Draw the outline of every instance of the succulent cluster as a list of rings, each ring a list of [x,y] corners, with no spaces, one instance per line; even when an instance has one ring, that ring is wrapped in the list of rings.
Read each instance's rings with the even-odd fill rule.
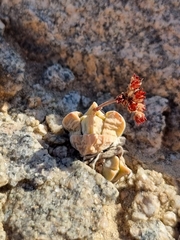
[[[83,158],[83,161],[100,173],[108,180],[114,182],[118,181],[122,176],[128,175],[132,172],[126,165],[123,156],[124,151],[122,147],[124,145],[125,139],[122,135],[124,131],[126,124],[124,119],[119,113],[115,111],[111,111],[104,113],[99,110],[95,111],[93,110],[99,106],[94,101],[85,114],[75,111],[70,113],[65,116],[62,122],[62,126],[69,132],[71,145],[76,149],[77,149]]]
[[[131,79],[126,92],[123,92],[115,98],[103,103],[99,106],[94,101],[85,114],[77,111],[71,112],[65,116],[62,122],[62,126],[69,132],[71,145],[79,151],[85,162],[98,172],[102,174],[107,180],[114,182],[118,181],[123,176],[130,175],[131,171],[127,166],[123,157],[124,151],[122,147],[124,145],[125,139],[122,135],[125,129],[126,123],[123,117],[117,111],[111,111],[104,113],[100,111],[103,107],[113,103],[119,103],[126,107],[129,111],[134,113],[134,120],[139,124],[147,120],[144,113],[145,109],[144,98],[145,100],[145,92],[141,88],[142,80],[138,76],[134,74]]]
[[[141,89],[142,79],[140,79],[140,77],[135,74],[133,74],[133,75],[131,78],[130,84],[129,84],[126,92],[123,92],[115,98],[113,99],[111,99],[101,104],[96,108],[93,110],[97,111],[110,104],[115,103],[122,104],[122,105],[127,107],[127,108],[130,112],[134,113],[134,118],[135,122],[139,124],[145,122],[146,120],[146,118],[144,112],[146,110],[145,103],[144,103],[146,92]]]

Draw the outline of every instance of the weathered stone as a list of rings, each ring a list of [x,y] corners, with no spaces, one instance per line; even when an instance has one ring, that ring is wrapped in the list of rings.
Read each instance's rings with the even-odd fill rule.
[[[47,116],[46,117],[46,121],[50,130],[52,133],[56,133],[56,134],[60,132],[62,129],[62,124],[61,126],[62,122],[62,117],[58,116],[60,115],[51,114]]]
[[[0,193],[0,239],[4,240],[8,239],[6,238],[7,236],[2,223],[4,219],[4,215],[3,210],[4,205],[7,199],[7,198],[6,194],[2,193]]]
[[[16,93],[22,89],[23,85],[25,67],[25,63],[21,56],[19,55],[13,47],[9,45],[1,35],[0,37],[0,80],[1,78],[0,85],[0,99],[2,100],[11,98],[16,95]]]
[[[43,1],[37,3],[31,0],[21,1],[23,0],[15,1],[7,0],[2,2],[1,7],[1,18],[5,19],[14,35],[22,47],[31,58],[41,60],[54,56],[58,57],[70,67],[79,77],[98,89],[103,90],[110,87],[111,92],[118,92],[120,88],[125,87],[131,75],[132,70],[138,73],[145,77],[144,86],[152,95],[159,95],[163,97],[174,95],[175,102],[179,104],[180,94],[179,96],[178,78],[179,74],[178,65],[179,57],[178,13],[179,1],[173,1],[168,4],[162,1],[157,1],[151,2],[147,5],[143,3],[137,4],[131,1],[123,2],[112,1],[110,5],[107,0],[102,3],[91,1],[85,3],[80,0],[77,3],[62,1],[60,5],[59,2]]]
[[[44,82],[46,86],[47,84],[50,88],[54,89],[54,88],[58,90],[63,91],[66,87],[66,85],[73,81],[75,77],[74,76],[72,72],[68,68],[64,68],[60,65],[58,64],[56,64],[49,67],[48,68],[45,72],[44,75]]]
[[[6,203],[4,211],[5,216],[4,219],[5,229],[8,237],[12,239],[17,239],[20,235],[22,239],[33,239],[38,238],[53,239],[51,238],[66,239],[89,238],[92,234],[98,230],[98,223],[103,215],[102,206],[107,203],[112,203],[117,198],[118,193],[114,186],[101,177],[101,182],[97,183],[94,177],[96,173],[88,167],[84,167],[84,163],[76,162],[68,169],[64,168],[63,170],[55,168],[49,172],[46,182],[40,187],[35,187],[32,182],[27,183],[25,182],[21,184],[16,188],[11,190],[9,194],[9,199]],[[11,229],[15,229],[17,230],[12,232]],[[10,211],[12,215],[8,215]]]
[[[150,220],[148,221],[139,221],[135,222],[131,225],[130,230],[131,235],[134,239],[141,240],[145,239],[152,240],[175,240],[169,233],[164,225],[161,221],[157,220]]]
[[[0,179],[1,191],[5,198],[0,197],[0,239],[10,239],[15,240],[38,235],[38,226],[45,234],[45,239],[50,238],[50,228],[51,234],[59,234],[58,239],[64,239],[63,232],[80,222],[81,216],[77,213],[85,214],[82,209],[83,201],[89,206],[87,220],[84,217],[78,226],[82,237],[85,232],[87,239],[101,240],[134,239],[178,239],[178,228],[177,224],[180,216],[178,188],[163,175],[168,174],[180,183],[180,168],[179,164],[180,154],[180,131],[179,120],[180,116],[179,61],[180,44],[179,37],[179,14],[180,5],[179,1],[150,1],[146,2],[118,1],[64,1],[2,0],[0,4],[0,135]],[[68,142],[67,134],[61,135],[54,135],[60,132],[59,126],[61,122],[52,121],[44,121],[49,114],[62,118],[71,111],[85,111],[93,101],[100,103],[125,91],[133,71],[143,78],[143,87],[147,94],[147,122],[136,127],[129,113],[125,113],[123,108],[119,107],[120,112],[126,120],[127,126],[125,134],[127,139],[125,147],[128,151],[125,157],[129,167],[133,170],[132,178],[122,178],[116,186],[120,193],[118,203],[123,206],[118,208],[114,201],[118,192],[105,181],[101,175],[95,173],[83,163],[71,166],[76,154],[72,151]],[[76,211],[80,205],[72,205],[64,214],[64,224],[60,222],[58,216],[63,210],[59,207],[55,213],[53,202],[58,207],[62,200],[62,207],[67,205],[75,199],[74,186],[84,194],[84,185],[90,194],[93,186],[93,193],[88,200],[80,195],[81,211]],[[59,188],[68,191],[67,199],[58,199]],[[70,239],[78,235],[75,228],[71,228],[67,235]],[[46,136],[42,137],[37,130],[44,134],[40,124],[48,124]],[[74,75],[76,79],[67,84],[66,72],[68,77]],[[55,157],[49,156],[50,148],[60,155]],[[65,66],[64,76],[60,74],[62,68],[56,68],[57,65]],[[104,110],[118,110],[116,104]],[[9,197],[7,206],[5,199],[9,193],[12,198],[12,205]],[[73,176],[73,181],[66,175],[75,173],[79,176]],[[5,209],[13,209],[12,215],[8,215]],[[74,218],[71,224],[69,218],[70,212]],[[36,197],[41,205],[34,204]],[[144,170],[145,166],[156,171]],[[31,218],[35,210],[34,223]],[[140,170],[138,162],[144,165]],[[61,151],[63,147],[67,147],[67,151]],[[47,217],[50,216],[54,228]],[[42,214],[37,206],[42,207]],[[158,212],[154,210],[157,203]],[[90,209],[91,203],[95,210]],[[66,69],[71,69],[70,75]],[[35,208],[31,209],[30,202]],[[166,222],[162,223],[165,215]],[[54,189],[58,190],[55,196]],[[56,226],[60,227],[58,233]],[[40,194],[45,197],[40,199]],[[25,212],[25,206],[29,211]]]
[[[171,211],[168,211],[164,213],[163,218],[162,220],[165,225],[170,226],[172,227],[176,225],[177,221],[177,217],[175,213]]]
[[[70,93],[65,95],[62,100],[60,100],[58,104],[60,106],[58,106],[60,110],[64,113],[64,115],[72,111],[75,111],[78,107],[78,106],[80,103],[81,96],[80,95],[78,92],[70,92]]]
[[[4,33],[5,26],[3,22],[0,20],[0,35],[3,35]]]
[[[7,184],[8,182],[7,168],[7,164],[5,159],[0,152],[0,187],[1,187]]]
[[[138,212],[144,214],[148,217],[152,217],[159,213],[160,207],[160,203],[157,196],[150,195],[150,194],[145,192],[141,192],[137,194],[134,200],[134,204],[133,208],[135,212]],[[137,216],[135,220],[139,220],[141,219],[137,219]]]

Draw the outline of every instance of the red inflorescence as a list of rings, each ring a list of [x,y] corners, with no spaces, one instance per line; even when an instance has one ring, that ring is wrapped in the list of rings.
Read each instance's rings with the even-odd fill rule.
[[[140,88],[142,83],[142,79],[140,79],[140,77],[135,74],[131,77],[131,79],[130,84],[129,84],[126,92],[123,92],[114,99],[112,99],[104,103],[103,103],[96,108],[95,111],[102,109],[105,105],[106,106],[115,102],[119,104],[119,103],[127,107],[129,111],[134,113],[134,118],[135,122],[139,124],[145,122],[146,120],[146,118],[144,112],[146,109],[144,101],[146,97],[146,93]]]
[[[122,105],[126,105],[129,111],[134,113],[134,119],[138,124],[142,123],[146,121],[146,118],[144,112],[146,108],[145,107],[144,101],[146,93],[141,89],[140,88],[142,83],[142,79],[141,79],[135,74],[131,77],[131,81],[127,89],[126,93],[123,94],[124,98],[123,99],[123,101],[119,101],[122,99],[122,97],[120,98],[121,95],[117,96],[116,99],[117,103],[121,103]]]

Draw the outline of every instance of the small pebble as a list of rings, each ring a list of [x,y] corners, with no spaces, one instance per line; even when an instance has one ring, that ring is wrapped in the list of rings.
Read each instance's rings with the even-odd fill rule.
[[[60,132],[62,129],[62,124],[61,126],[62,121],[62,117],[58,116],[60,115],[51,114],[47,116],[46,117],[46,121],[48,125],[48,128],[49,126],[51,132],[56,134]]]
[[[42,136],[46,135],[47,133],[46,125],[45,127],[43,124],[39,124],[38,126],[34,128],[34,132],[37,133],[38,133]]]
[[[168,211],[164,213],[162,220],[165,225],[172,226],[172,227],[176,225],[177,221],[177,218],[175,213],[171,211]]]

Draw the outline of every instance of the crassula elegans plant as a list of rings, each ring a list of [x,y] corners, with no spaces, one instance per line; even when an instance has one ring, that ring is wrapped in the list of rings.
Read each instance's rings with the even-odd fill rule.
[[[113,103],[117,103],[127,107],[128,110],[134,114],[134,119],[137,124],[141,124],[147,120],[144,113],[145,109],[145,92],[141,88],[142,81],[135,73],[131,78],[131,80],[126,92],[123,92],[115,98],[98,105],[94,101],[85,114],[77,111],[71,112],[64,117],[62,123],[63,127],[69,132],[70,140],[72,146],[79,151],[84,161],[101,174],[108,180],[114,182],[118,181],[123,176],[128,175],[132,172],[125,163],[123,155],[124,151],[122,147],[125,143],[125,139],[122,135],[126,127],[126,123],[123,117],[116,111],[109,111],[104,114],[101,110],[103,107]]]

